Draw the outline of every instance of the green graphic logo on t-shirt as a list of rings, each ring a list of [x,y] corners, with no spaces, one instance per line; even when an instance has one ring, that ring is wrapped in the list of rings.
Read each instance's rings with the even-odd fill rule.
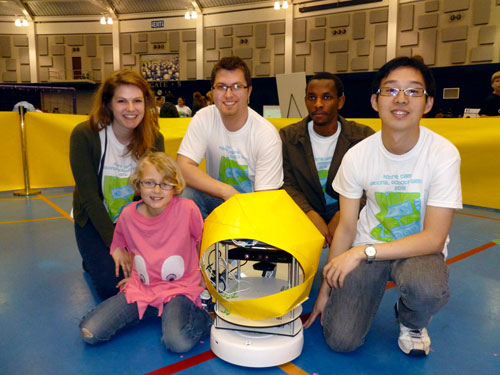
[[[252,184],[248,177],[248,165],[240,165],[235,161],[222,156],[219,167],[219,174],[218,179],[223,182],[232,186],[241,193],[245,193],[252,192]]]
[[[133,201],[134,194],[134,190],[129,184],[129,178],[122,178],[110,176],[104,176],[104,188],[103,193],[105,202],[108,209],[109,216],[113,222],[116,222],[120,214],[124,207]]]
[[[324,169],[326,170],[319,170],[318,173],[319,180],[322,187],[322,189],[325,199],[327,208],[328,207],[337,204],[338,200],[337,200],[326,193],[326,185],[328,177],[328,169]]]
[[[421,232],[421,226],[420,222],[421,216],[421,204],[420,193],[405,193],[387,192],[385,193],[375,193],[375,199],[380,209],[376,216],[380,224],[371,230],[371,235],[377,239],[387,242]]]

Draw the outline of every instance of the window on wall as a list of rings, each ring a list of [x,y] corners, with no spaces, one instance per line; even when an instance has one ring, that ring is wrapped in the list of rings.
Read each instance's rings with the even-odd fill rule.
[[[81,58],[82,57],[72,57],[72,65],[73,75],[73,79],[81,79],[82,77]]]

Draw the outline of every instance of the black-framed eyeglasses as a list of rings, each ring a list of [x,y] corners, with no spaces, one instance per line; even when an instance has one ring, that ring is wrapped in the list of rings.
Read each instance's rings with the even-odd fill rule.
[[[399,95],[399,92],[403,92],[405,96],[410,97],[421,97],[428,94],[426,90],[422,88],[409,88],[403,89],[387,87],[382,87],[377,90],[376,94],[378,94],[382,96],[390,96],[395,97]]]
[[[220,92],[227,92],[228,89],[230,89],[234,92],[238,92],[244,89],[246,89],[249,87],[241,84],[236,83],[234,84],[229,85],[223,84],[216,84],[213,88],[216,90]]]
[[[148,189],[154,189],[157,185],[158,187],[159,185],[162,190],[169,191],[173,189],[175,187],[165,182],[157,183],[151,180],[143,180],[139,182],[142,186]]]

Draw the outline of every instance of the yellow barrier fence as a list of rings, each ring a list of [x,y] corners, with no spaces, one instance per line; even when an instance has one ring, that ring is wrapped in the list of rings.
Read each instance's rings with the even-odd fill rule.
[[[478,119],[423,119],[422,124],[453,142],[460,151],[462,162],[461,172],[462,176],[463,202],[467,204],[500,209],[500,176],[499,172],[500,160],[500,120],[495,118],[482,118]],[[39,113],[30,112],[25,115],[25,119],[28,159],[31,187],[40,188],[63,186],[72,186],[74,182],[69,164],[69,139],[72,129],[79,123],[86,120],[87,116]],[[0,151],[2,163],[0,167],[0,191],[13,190],[24,188],[19,114],[14,112],[0,112],[0,123],[3,130]],[[165,138],[166,152],[174,158],[190,119],[188,118],[180,119],[160,119],[160,129]],[[380,129],[380,119],[354,119],[359,122],[371,126],[375,131]],[[269,119],[279,129],[299,119]]]

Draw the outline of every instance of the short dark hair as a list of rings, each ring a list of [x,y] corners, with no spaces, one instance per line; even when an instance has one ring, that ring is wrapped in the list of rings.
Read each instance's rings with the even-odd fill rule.
[[[211,86],[213,87],[215,80],[216,74],[221,70],[230,70],[230,71],[238,69],[242,70],[247,86],[251,86],[251,74],[249,69],[247,65],[244,60],[237,56],[232,56],[230,57],[225,57],[220,60],[213,68],[211,74]]]
[[[436,85],[435,80],[431,71],[422,61],[417,58],[404,56],[395,58],[384,64],[376,74],[372,83],[372,94],[376,94],[378,89],[380,88],[381,81],[385,78],[394,70],[401,67],[410,67],[415,69],[419,71],[422,75],[424,79],[425,84],[425,88],[427,92],[430,97],[435,97],[436,93]]]
[[[314,75],[307,81],[306,88],[306,93],[307,95],[307,90],[310,82],[313,80],[319,80],[323,79],[335,81],[334,82],[337,93],[337,96],[340,97],[344,95],[344,87],[343,83],[339,77],[329,72],[319,72]]]
[[[170,91],[165,94],[165,101],[170,103],[174,104],[175,100],[175,98],[173,94]]]

